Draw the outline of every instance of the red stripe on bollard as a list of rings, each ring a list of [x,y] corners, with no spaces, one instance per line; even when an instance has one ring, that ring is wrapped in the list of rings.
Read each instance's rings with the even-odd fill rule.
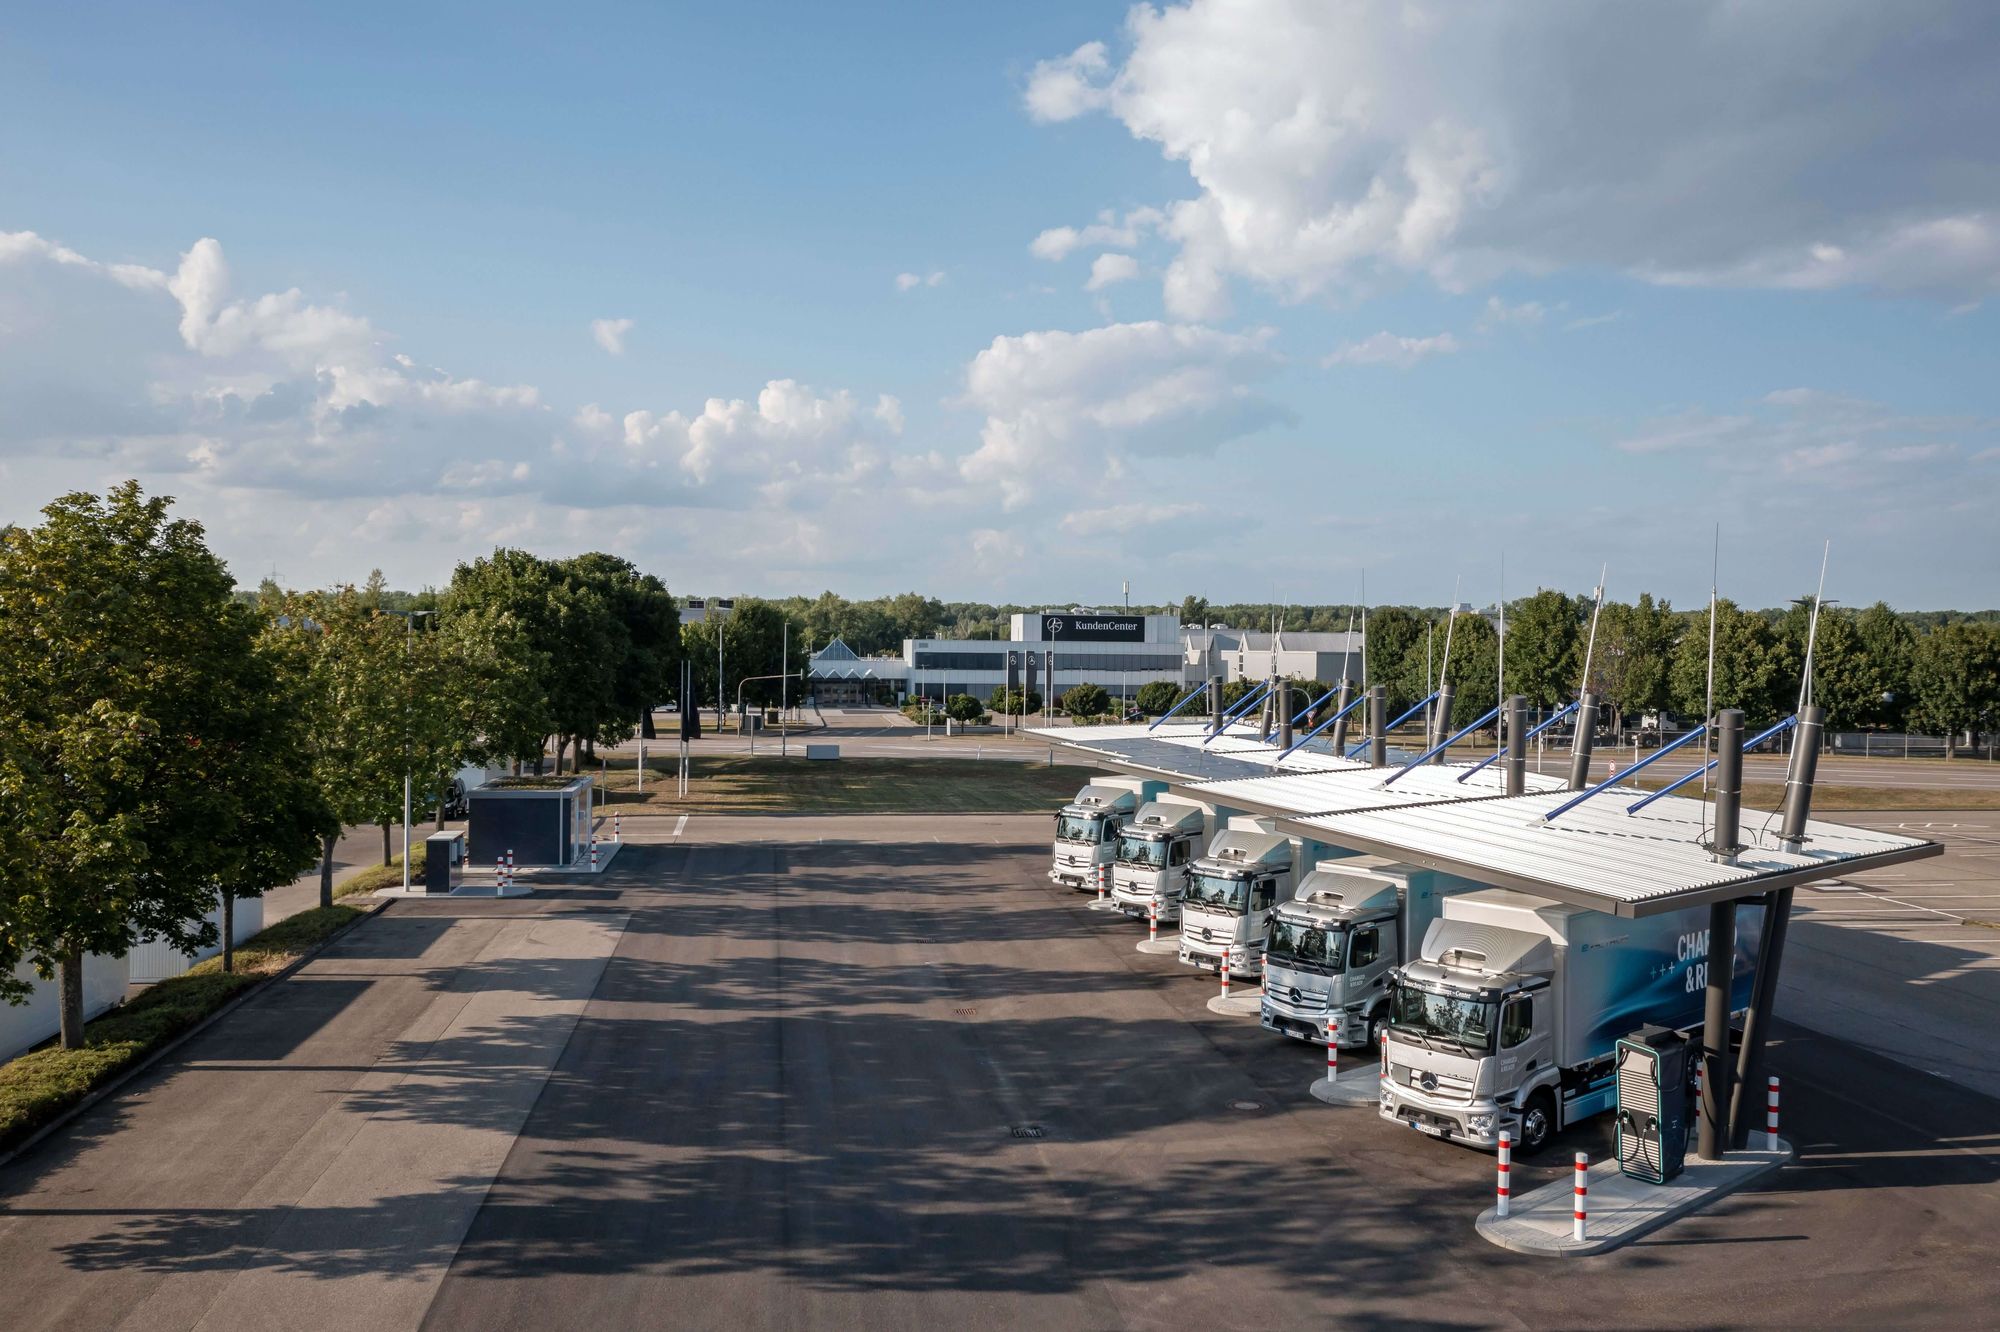
[[[1573,1238],[1579,1242],[1586,1238],[1588,1178],[1588,1159],[1586,1153],[1578,1152],[1575,1156]]]

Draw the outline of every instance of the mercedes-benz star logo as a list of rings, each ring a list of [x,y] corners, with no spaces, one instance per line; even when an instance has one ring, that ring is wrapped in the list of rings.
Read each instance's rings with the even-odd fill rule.
[[[1052,634],[1060,633],[1065,628],[1065,622],[1062,617],[1055,616],[1046,618],[1046,627],[1048,632]]]

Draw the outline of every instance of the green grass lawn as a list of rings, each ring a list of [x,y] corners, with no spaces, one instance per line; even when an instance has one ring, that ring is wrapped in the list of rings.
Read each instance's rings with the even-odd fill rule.
[[[47,1045],[0,1066],[0,1152],[14,1146],[132,1063],[198,1023],[238,993],[265,980],[364,913],[362,908],[338,904],[293,915],[252,937],[235,950],[235,971],[224,974],[218,956],[197,964],[185,975],[163,981],[86,1025],[84,1047],[73,1051]]]
[[[1073,797],[1085,780],[1085,771],[1073,766],[961,758],[853,758],[817,762],[799,756],[703,756],[692,758],[690,792],[684,800],[674,793],[673,759],[649,760],[645,792],[635,792],[632,769],[611,772],[604,787],[612,807],[628,814],[706,812],[871,813],[983,813],[1052,812]]]

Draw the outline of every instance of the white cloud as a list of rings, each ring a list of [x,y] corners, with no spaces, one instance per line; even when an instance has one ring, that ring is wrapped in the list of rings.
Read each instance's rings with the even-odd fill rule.
[[[1385,365],[1407,370],[1425,358],[1453,353],[1461,349],[1458,340],[1449,332],[1420,337],[1400,336],[1384,330],[1359,341],[1346,344],[1323,358],[1322,364],[1329,367],[1340,364],[1367,365]]]
[[[1056,122],[1071,119],[1086,112],[1109,105],[1109,95],[1102,83],[1109,66],[1107,48],[1103,42],[1094,41],[1082,45],[1066,56],[1038,62],[1031,73],[1024,96],[1028,111],[1039,122]]]
[[[1517,305],[1510,305],[1495,296],[1488,298],[1479,321],[1480,331],[1489,331],[1508,325],[1527,327],[1539,326],[1551,312],[1551,307],[1535,301],[1527,301]],[[1565,307],[1559,302],[1553,309],[1559,311]]]
[[[574,510],[640,503],[791,511],[837,502],[881,474],[904,426],[901,403],[887,394],[867,403],[844,391],[820,393],[789,379],[772,379],[751,399],[713,397],[696,412],[612,411],[588,403],[562,424],[531,385],[503,385],[451,374],[384,348],[385,338],[362,317],[291,292],[235,298],[222,246],[208,238],[191,247],[173,272],[98,263],[26,232],[0,239],[0,457],[90,460],[106,476],[143,473],[201,483],[222,493],[252,491],[319,504],[346,498],[438,496],[458,501],[514,497]],[[615,351],[631,320],[604,320],[592,327],[601,345]],[[366,511],[378,523],[401,511],[376,505]]]
[[[1120,253],[1103,253],[1094,259],[1085,290],[1094,292],[1116,283],[1137,278],[1141,268],[1133,257]]]
[[[1880,403],[1812,388],[1791,388],[1771,391],[1743,410],[1728,412],[1688,409],[1646,420],[1612,440],[1615,448],[1627,454],[1687,458],[1750,479],[1776,474],[1820,489],[1874,492],[1883,505],[1921,512],[1928,502],[1916,497],[1920,492],[1950,493],[1964,463],[1979,463],[2000,436],[2000,420],[1958,416],[1923,416],[1897,412]]]
[[[1083,227],[1061,226],[1039,232],[1030,245],[1030,254],[1042,259],[1058,263],[1076,250],[1109,246],[1128,249],[1138,244],[1143,237],[1164,223],[1165,215],[1154,208],[1140,208],[1126,213],[1121,221],[1111,209],[1100,212],[1097,221]]]
[[[1848,286],[1939,295],[1957,305],[2000,288],[2000,153],[1986,127],[2000,121],[2000,81],[1991,78],[1996,12],[1980,0],[1934,0],[1921,24],[1869,0],[1749,5],[1717,0],[1633,12],[1586,5],[1299,5],[1286,0],[1191,0],[1128,11],[1118,60],[1101,40],[1035,66],[1023,94],[1030,116],[1045,124],[1103,111],[1188,173],[1197,193],[1169,207],[1163,231],[1178,247],[1163,284],[1170,311],[1182,319],[1218,317],[1237,278],[1297,301],[1366,287],[1387,275],[1418,272],[1453,290],[1510,271],[1609,268],[1659,283],[1817,289]]]
[[[943,284],[946,274],[941,271],[933,271],[926,275],[910,272],[899,273],[896,278],[896,287],[899,292],[906,292],[921,287],[937,287]]]
[[[1123,504],[1074,511],[1062,517],[1061,526],[1065,531],[1081,536],[1109,534],[1123,537],[1141,528],[1174,523],[1206,512],[1204,505],[1190,502],[1149,502]]]
[[[625,335],[636,325],[632,318],[606,318],[593,320],[591,324],[592,336],[599,347],[609,354],[621,357],[625,351]]]
[[[996,487],[1009,507],[1016,507],[1049,482],[1072,485],[1096,480],[1136,456],[1205,454],[1227,441],[1289,418],[1289,413],[1256,392],[1253,386],[1277,366],[1268,331],[1237,335],[1212,328],[1152,322],[1109,325],[1081,332],[1045,331],[997,338],[968,365],[964,402],[986,413],[979,447],[961,460],[961,473],[973,484]]]

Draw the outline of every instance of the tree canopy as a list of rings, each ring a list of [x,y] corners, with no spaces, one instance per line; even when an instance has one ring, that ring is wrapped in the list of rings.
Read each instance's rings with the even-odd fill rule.
[[[300,730],[277,682],[273,659],[260,647],[256,614],[234,599],[227,569],[207,548],[200,524],[170,516],[171,502],[127,482],[103,497],[77,492],[51,502],[37,527],[9,529],[0,540],[0,697],[6,715],[0,748],[0,784],[14,789],[0,878],[11,889],[0,909],[0,995],[20,999],[11,965],[24,957],[44,977],[59,973],[63,1044],[81,1042],[81,964],[88,953],[120,955],[150,936],[188,952],[216,941],[216,927],[203,919],[222,893],[254,894],[310,865],[330,813],[293,774],[304,767]]]

